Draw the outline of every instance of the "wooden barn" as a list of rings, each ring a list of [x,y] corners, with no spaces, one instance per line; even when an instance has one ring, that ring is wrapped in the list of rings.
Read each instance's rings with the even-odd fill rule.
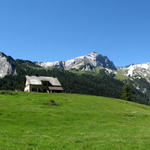
[[[53,77],[49,77],[39,76],[40,77],[34,76],[26,76],[25,86],[24,91],[27,92],[48,92],[46,93],[53,92],[62,92],[63,90],[62,86],[61,85],[61,84],[58,79]]]

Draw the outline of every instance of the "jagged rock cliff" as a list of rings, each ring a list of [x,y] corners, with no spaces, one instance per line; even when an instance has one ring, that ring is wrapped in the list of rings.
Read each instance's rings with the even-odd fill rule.
[[[97,67],[99,66],[110,69],[115,70],[116,70],[116,68],[112,61],[109,60],[108,57],[102,55],[96,52],[93,52],[85,56],[76,57],[76,58],[65,61],[48,62],[39,62],[37,63],[38,65],[43,67],[45,68],[49,67],[60,68],[66,69],[64,70],[76,69],[88,71],[92,70]]]

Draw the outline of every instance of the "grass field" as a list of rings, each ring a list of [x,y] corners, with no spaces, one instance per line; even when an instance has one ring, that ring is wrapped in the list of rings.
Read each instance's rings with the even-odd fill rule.
[[[53,94],[31,93],[24,93],[20,92],[12,95],[6,94],[0,94],[0,150],[146,150],[150,149],[150,107],[148,106],[138,104],[116,99],[86,95],[66,94]],[[55,100],[57,105],[53,105],[49,104],[49,100]]]

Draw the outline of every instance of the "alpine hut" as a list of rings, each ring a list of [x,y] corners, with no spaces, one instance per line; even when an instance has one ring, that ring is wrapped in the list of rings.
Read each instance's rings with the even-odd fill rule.
[[[26,76],[25,86],[24,91],[27,92],[49,92],[47,93],[52,92],[62,92],[63,90],[62,86],[61,85],[61,84],[57,78],[52,77],[38,76],[40,77],[36,76]]]

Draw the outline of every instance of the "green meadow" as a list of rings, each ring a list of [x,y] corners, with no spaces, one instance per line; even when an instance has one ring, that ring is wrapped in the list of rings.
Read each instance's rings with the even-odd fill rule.
[[[1,92],[0,97],[0,150],[146,150],[150,149],[150,107],[148,106],[138,104],[117,99],[102,97],[85,95],[71,94],[58,94],[54,93],[50,94],[37,93],[9,92]]]

